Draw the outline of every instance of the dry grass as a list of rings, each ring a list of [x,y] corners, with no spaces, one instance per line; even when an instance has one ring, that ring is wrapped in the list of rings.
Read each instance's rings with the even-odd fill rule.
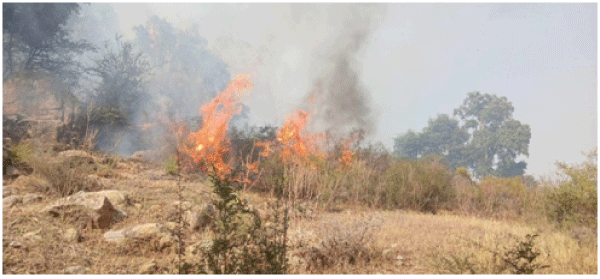
[[[362,165],[356,165],[355,175],[350,172],[329,185],[338,199],[346,202],[334,212],[310,203],[297,201],[294,210],[301,213],[311,208],[312,214],[296,214],[290,225],[289,236],[291,273],[358,274],[421,274],[468,273],[472,270],[478,273],[494,273],[498,264],[489,250],[501,252],[513,245],[512,236],[521,237],[537,232],[536,245],[542,252],[539,262],[551,266],[538,272],[542,274],[597,274],[597,238],[585,239],[571,235],[570,231],[556,230],[546,222],[524,224],[507,220],[491,220],[483,218],[451,215],[442,211],[435,215],[403,211],[385,211],[368,209],[360,199],[365,196],[358,184],[367,182],[368,174],[360,178]],[[152,260],[157,264],[154,273],[176,274],[177,255],[170,249],[157,249],[150,241],[123,245],[112,244],[105,241],[100,230],[81,231],[82,242],[67,242],[62,239],[62,232],[75,226],[61,219],[37,213],[40,209],[54,201],[54,197],[47,197],[42,202],[26,206],[19,204],[3,211],[3,269],[5,274],[63,274],[68,266],[83,265],[93,274],[138,274],[142,265]],[[132,204],[121,207],[129,217],[110,229],[118,229],[151,222],[164,223],[172,220],[173,203],[178,200],[177,182],[165,173],[164,166],[119,160],[112,168],[113,175],[103,179],[104,188],[127,191]],[[183,200],[194,205],[200,205],[210,198],[211,190],[200,178],[183,179]],[[243,193],[256,208],[266,209],[271,199],[263,193]],[[182,238],[186,246],[211,237],[209,232],[192,232],[187,229]],[[30,192],[44,192],[34,187],[38,181],[34,177],[26,187],[17,189],[20,195]],[[328,264],[319,264],[319,260],[313,261],[313,255],[322,256]],[[28,233],[38,231],[39,238],[23,238]],[[16,249],[8,244],[15,240],[23,245]],[[319,253],[310,253],[310,246],[319,249]],[[356,175],[359,183],[351,183]],[[303,189],[300,185],[294,189]]]

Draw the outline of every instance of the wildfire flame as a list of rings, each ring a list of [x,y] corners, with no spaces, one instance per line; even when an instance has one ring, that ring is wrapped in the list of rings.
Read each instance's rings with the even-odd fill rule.
[[[220,175],[230,174],[232,167],[225,163],[224,156],[228,153],[230,144],[226,134],[230,121],[234,115],[241,113],[241,107],[238,100],[243,92],[254,86],[249,80],[249,75],[245,74],[240,74],[234,78],[227,88],[210,102],[201,107],[200,111],[202,116],[202,128],[198,131],[190,134],[187,139],[187,143],[180,147],[180,151],[188,156],[191,161],[188,167],[198,166],[206,171],[209,166],[214,166],[216,173]]]

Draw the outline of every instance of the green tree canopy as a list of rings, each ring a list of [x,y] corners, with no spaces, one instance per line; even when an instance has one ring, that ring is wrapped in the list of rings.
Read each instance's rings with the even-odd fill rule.
[[[527,164],[523,161],[516,162],[517,157],[521,155],[528,156],[528,148],[531,135],[530,127],[512,118],[514,108],[507,98],[476,92],[470,92],[460,107],[454,110],[455,119],[445,114],[438,115],[435,119],[430,119],[427,126],[419,133],[410,131],[396,138],[394,149],[397,156],[402,157],[415,158],[432,154],[436,154],[444,157],[444,161],[453,169],[461,166],[470,168],[476,176],[494,175],[507,177],[518,175],[523,175]]]

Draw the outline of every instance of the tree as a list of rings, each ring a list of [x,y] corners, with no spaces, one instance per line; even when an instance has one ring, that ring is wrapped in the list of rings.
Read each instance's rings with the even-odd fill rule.
[[[507,98],[488,94],[482,94],[478,92],[470,92],[460,107],[454,110],[454,115],[459,117],[465,123],[464,127],[470,130],[473,137],[466,147],[469,165],[478,176],[493,175],[508,177],[510,176],[523,175],[527,163],[523,161],[516,162],[517,157],[521,155],[529,156],[528,150],[531,133],[529,125],[524,125],[512,118],[514,108]]]
[[[185,30],[180,30],[173,27],[169,22],[156,16],[151,16],[145,24],[133,28],[136,34],[136,42],[142,52],[150,57],[150,62],[156,73],[149,87],[152,94],[168,98],[172,107],[177,109],[182,117],[192,117],[197,115],[202,104],[206,103],[219,92],[225,89],[230,79],[226,64],[207,49],[207,40],[199,35],[197,25]]]
[[[511,118],[514,108],[506,97],[498,97],[494,95],[470,92],[460,107],[454,110],[454,115],[460,119],[454,119],[445,114],[439,115],[434,119],[430,119],[427,126],[419,134],[412,131],[395,138],[395,154],[400,157],[416,158],[432,154],[441,155],[451,168],[464,167],[470,168],[476,176],[494,175],[507,177],[519,175],[523,175],[527,164],[523,161],[516,162],[517,157],[523,155],[528,156],[528,147],[531,134],[529,126]]]
[[[427,128],[426,126],[421,133],[417,133],[410,131],[403,135],[395,139],[395,155],[401,157],[416,158],[434,154],[439,155],[444,157],[444,162],[454,169],[463,165],[463,161],[464,145],[470,137],[465,128],[460,127],[458,120],[450,118],[447,114],[440,114],[434,119],[429,119]]]
[[[93,100],[95,104],[92,114],[90,124],[99,128],[98,139],[100,146],[112,145],[116,132],[128,128],[135,123],[141,109],[149,98],[147,97],[146,86],[150,68],[142,53],[136,52],[131,42],[124,42],[116,36],[117,50],[112,49],[107,43],[105,47],[103,56],[95,61],[95,66],[90,69],[99,81],[95,89]]]
[[[66,84],[70,86],[76,86],[82,71],[82,67],[76,58],[86,52],[94,49],[87,41],[73,41],[69,39],[69,31],[63,28],[71,14],[78,12],[80,4],[66,3],[3,3],[3,60],[4,70],[3,77],[4,81],[18,74],[23,74],[30,76],[42,73],[57,76]]]
[[[128,42],[123,42],[117,35],[116,40],[118,48],[115,52],[107,45],[105,49],[104,57],[95,61],[95,66],[90,69],[93,74],[99,78],[99,83],[96,88],[96,94],[94,100],[98,110],[112,111],[112,114],[98,115],[96,113],[98,124],[107,124],[124,126],[133,124],[133,119],[146,96],[145,85],[149,72],[149,65],[143,57],[141,53],[135,51],[132,44]]]

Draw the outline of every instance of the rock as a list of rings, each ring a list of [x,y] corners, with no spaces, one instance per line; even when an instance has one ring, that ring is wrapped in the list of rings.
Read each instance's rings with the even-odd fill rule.
[[[127,200],[127,195],[118,191],[102,191],[100,192],[79,192],[66,198],[61,199],[41,210],[44,213],[49,213],[55,216],[59,216],[64,209],[70,207],[82,207],[91,211],[89,215],[92,221],[92,228],[107,229],[113,224],[127,217],[126,213],[114,207],[113,202],[116,204],[124,204]]]
[[[138,203],[135,203],[134,206],[137,210],[141,210],[142,209],[142,205]]]
[[[139,272],[141,274],[152,274],[156,272],[157,268],[157,266],[153,259],[152,261],[148,262],[144,264],[140,267]]]
[[[175,237],[169,234],[166,234],[162,236],[159,241],[159,250],[162,250],[168,247],[174,246],[173,245],[176,241]]]
[[[165,228],[166,228],[171,231],[175,231],[178,226],[178,224],[174,222],[167,222],[164,224]]]
[[[187,247],[186,248],[186,255],[190,257],[199,254],[202,250],[207,251],[212,248],[213,242],[213,241],[209,239],[205,239],[197,242]]]
[[[3,192],[3,198],[5,198],[12,195],[13,193],[13,191],[11,187],[5,185],[4,184],[2,188]]]
[[[41,229],[38,230],[26,233],[23,236],[24,239],[36,241],[41,241],[42,239],[41,235],[40,237]]]
[[[23,198],[23,204],[26,205],[27,205],[40,202],[44,199],[43,198],[41,195],[33,193],[27,193]]]
[[[385,259],[390,261],[395,259],[396,255],[396,253],[392,250],[394,249],[385,249],[382,254]]]
[[[70,228],[63,232],[63,239],[68,242],[79,242],[81,237],[79,233],[76,229],[72,228]]]
[[[89,269],[83,266],[79,265],[75,266],[70,266],[66,268],[65,269],[65,274],[87,274],[89,271]]]
[[[18,176],[24,174],[19,169],[13,166],[7,166],[6,169],[6,175],[9,176]]]
[[[189,224],[192,231],[199,230],[203,229],[207,227],[212,223],[214,218],[215,212],[214,208],[212,204],[207,204],[201,211],[197,212],[188,211],[186,215],[185,214],[186,222]]]
[[[21,203],[22,201],[21,197],[14,195],[4,198],[3,199],[3,209],[8,209],[18,203]]]
[[[9,243],[9,246],[13,248],[20,248],[22,247],[22,243],[21,243],[17,241],[13,241]]]
[[[171,235],[167,228],[157,223],[147,223],[140,225],[119,230],[106,232],[103,236],[105,240],[110,242],[121,243],[129,239],[138,239],[142,240],[162,237],[166,235]]]

